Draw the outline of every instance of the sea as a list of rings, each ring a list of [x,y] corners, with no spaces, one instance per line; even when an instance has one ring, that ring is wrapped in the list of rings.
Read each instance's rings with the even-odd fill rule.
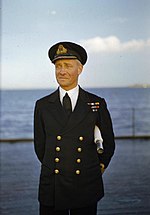
[[[86,90],[106,99],[108,109],[110,113],[112,120],[114,131],[116,137],[125,136],[150,135],[150,88],[87,88]],[[6,139],[33,138],[33,121],[34,109],[36,100],[49,94],[56,89],[40,89],[38,90],[1,90],[0,99],[1,104],[0,115],[0,139]]]

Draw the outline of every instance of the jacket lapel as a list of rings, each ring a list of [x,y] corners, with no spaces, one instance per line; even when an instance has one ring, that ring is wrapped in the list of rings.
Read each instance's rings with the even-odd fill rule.
[[[66,114],[63,108],[59,98],[59,90],[57,89],[54,93],[50,95],[49,99],[48,99],[50,107],[50,110],[53,116],[58,122],[60,124],[64,127],[65,126],[68,119]]]

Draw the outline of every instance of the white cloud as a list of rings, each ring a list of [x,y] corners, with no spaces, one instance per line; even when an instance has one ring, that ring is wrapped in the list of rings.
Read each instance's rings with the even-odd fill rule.
[[[146,40],[136,40],[134,39],[126,42],[122,42],[115,36],[111,36],[103,38],[101,37],[97,37],[81,41],[81,43],[88,51],[89,52],[95,53],[106,52],[113,52],[130,51],[128,50],[136,51],[142,49],[142,48],[150,46],[150,39]]]

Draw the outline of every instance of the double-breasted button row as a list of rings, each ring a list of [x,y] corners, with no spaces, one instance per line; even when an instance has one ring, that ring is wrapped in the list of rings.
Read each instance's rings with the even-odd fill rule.
[[[59,174],[60,173],[59,169],[56,169],[54,170],[55,174]],[[78,175],[82,172],[79,170],[77,170],[75,171],[76,175]]]
[[[61,140],[62,138],[63,137],[59,135],[55,138],[57,138],[57,140]],[[83,135],[82,137],[81,135],[79,138],[80,141],[83,141],[84,139]]]
[[[61,151],[61,147],[57,146],[56,146],[55,150],[56,152],[60,152]],[[58,157],[57,157],[53,160],[55,160],[55,163],[59,163],[60,162],[60,158]],[[59,169],[55,169],[54,172],[55,174],[59,174],[60,172],[60,170]],[[62,138],[63,137],[59,135],[56,137],[59,142]]]
[[[59,163],[60,162],[60,158],[59,157],[55,157],[54,159],[55,163]],[[55,150],[56,152],[60,152],[61,151],[61,147],[57,146],[56,146]],[[78,175],[80,175],[81,171],[82,170],[77,169],[76,171],[75,169],[75,174]],[[62,136],[58,135],[57,137],[56,135],[56,139],[59,141],[62,140]],[[55,169],[54,172],[55,174],[59,174],[60,172],[60,170],[59,169]],[[81,153],[82,152],[82,148],[80,147],[78,147],[77,150],[77,152]],[[76,161],[76,163],[80,164],[81,163],[81,159],[79,158],[77,158]],[[79,141],[83,141],[84,140],[83,136],[80,136],[79,139]]]
[[[75,171],[76,175],[80,175],[81,171],[81,170],[78,169]],[[80,147],[78,147],[77,150],[80,154],[82,152],[82,148]],[[76,161],[79,165],[81,163],[81,159],[79,158],[77,158]],[[82,137],[81,135],[79,138],[79,142],[80,140],[82,142],[84,139],[83,135]]]

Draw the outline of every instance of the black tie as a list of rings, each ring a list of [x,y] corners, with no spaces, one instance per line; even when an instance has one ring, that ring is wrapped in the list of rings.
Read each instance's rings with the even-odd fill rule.
[[[69,96],[68,97],[68,93],[67,92],[63,98],[63,106],[68,116],[71,114],[72,110],[71,100]]]

